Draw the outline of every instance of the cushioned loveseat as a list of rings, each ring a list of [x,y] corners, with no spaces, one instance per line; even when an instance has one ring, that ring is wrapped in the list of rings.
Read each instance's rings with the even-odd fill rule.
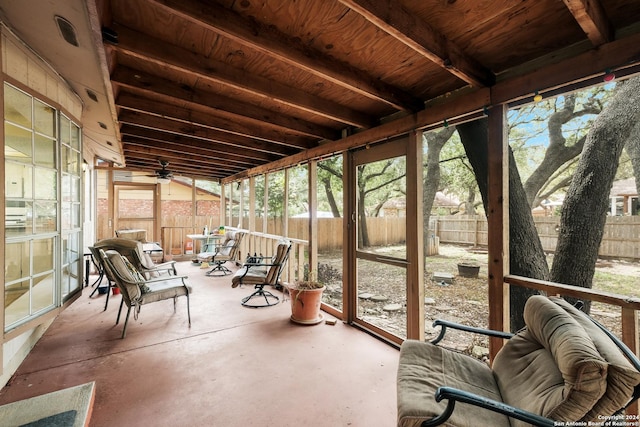
[[[585,314],[562,299],[554,297],[534,296],[527,301],[524,314],[526,327],[514,335],[506,334],[502,337],[510,337],[496,356],[491,367],[480,361],[434,344],[408,340],[401,347],[397,382],[399,426],[426,426],[430,425],[467,426],[583,425],[600,425],[637,398],[640,391],[640,362],[623,344]],[[441,339],[446,327],[460,327],[444,322],[443,331],[436,341]]]

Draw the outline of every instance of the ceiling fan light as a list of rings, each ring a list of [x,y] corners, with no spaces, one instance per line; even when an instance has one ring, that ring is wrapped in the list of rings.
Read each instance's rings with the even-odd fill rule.
[[[167,177],[158,177],[157,179],[157,183],[162,184],[169,184],[171,181],[171,179]]]

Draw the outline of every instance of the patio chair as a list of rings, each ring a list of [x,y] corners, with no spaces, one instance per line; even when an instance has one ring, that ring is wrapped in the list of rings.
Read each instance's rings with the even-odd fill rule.
[[[122,297],[116,321],[116,326],[119,322],[123,305],[127,304],[127,312],[122,334],[122,338],[126,337],[126,332],[131,309],[134,308],[134,320],[138,317],[142,305],[169,299],[173,299],[175,314],[177,297],[186,296],[187,304],[188,324],[191,326],[189,296],[190,290],[186,282],[187,276],[165,276],[157,278],[147,279],[132,265],[126,257],[114,250],[100,250],[100,256],[107,270],[114,279],[116,284],[120,290]]]
[[[239,232],[228,231],[226,234],[224,243],[221,245],[208,245],[205,252],[198,253],[198,260],[201,262],[208,262],[214,264],[213,268],[206,273],[207,276],[223,276],[231,273],[231,270],[224,265],[227,261],[232,261],[236,260],[238,251],[243,237],[245,233],[238,231]]]
[[[117,251],[129,259],[129,260],[146,278],[157,277],[163,274],[171,274],[176,275],[175,261],[170,261],[162,263],[154,263],[148,253],[143,250],[143,243],[137,240],[125,238],[111,238],[98,241],[94,244],[94,248],[106,250],[112,249]]]
[[[536,295],[529,298],[525,306],[524,315],[526,327],[516,334],[471,327],[438,320],[433,325],[441,327],[440,335],[430,343],[408,340],[401,345],[397,382],[398,426],[433,426],[443,424],[451,426],[487,425],[504,427],[571,425],[601,425],[606,420],[625,420],[614,416],[619,414],[640,396],[640,360],[616,337],[603,326],[561,298]],[[507,339],[490,366],[472,357],[437,345],[448,328]]]
[[[107,310],[111,288],[115,287],[115,281],[106,268],[100,256],[99,250],[114,250],[126,257],[136,268],[140,272],[144,274],[145,278],[158,277],[165,275],[176,275],[175,261],[158,264],[154,264],[149,256],[143,251],[141,242],[135,240],[123,238],[112,238],[101,240],[95,243],[93,247],[89,247],[102,272],[107,279],[108,283],[104,309]],[[90,295],[91,298],[99,288],[99,282],[97,286]]]
[[[281,286],[279,282],[281,273],[288,258],[291,247],[291,241],[287,240],[281,240],[277,246],[275,255],[273,257],[255,256],[249,256],[241,269],[236,272],[232,278],[232,287],[237,287],[240,285],[254,285],[255,291],[247,297],[243,298],[241,304],[246,307],[255,308],[273,306],[279,302],[280,298],[263,288],[268,285],[276,287]],[[264,299],[264,303],[255,303],[254,299]]]

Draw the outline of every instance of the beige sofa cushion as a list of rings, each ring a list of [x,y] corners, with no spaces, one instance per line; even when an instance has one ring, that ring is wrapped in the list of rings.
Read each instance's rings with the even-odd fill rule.
[[[611,339],[596,325],[582,313],[562,298],[550,297],[551,300],[570,314],[585,330],[594,343],[599,353],[608,362],[607,389],[602,397],[584,418],[584,420],[599,421],[604,416],[611,415],[624,407],[631,398],[635,387],[640,383],[640,372],[637,371]]]
[[[498,401],[502,400],[489,367],[484,363],[472,358],[429,343],[407,340],[401,346],[397,383],[398,425],[403,427],[420,426],[423,420],[432,418],[442,413],[446,406],[446,401],[436,403],[434,396],[436,389],[441,386],[454,387]],[[443,425],[462,427],[490,426],[494,427],[509,426],[509,420],[506,416],[463,403],[456,403],[455,410],[450,419]]]
[[[582,419],[599,400],[606,391],[607,381],[607,363],[600,355],[590,337],[574,318],[563,309],[543,296],[533,296],[528,301],[525,307],[524,317],[527,328],[508,341],[495,358],[493,368],[498,386],[501,391],[504,402],[558,421],[577,421]],[[522,425],[514,421],[511,425]]]

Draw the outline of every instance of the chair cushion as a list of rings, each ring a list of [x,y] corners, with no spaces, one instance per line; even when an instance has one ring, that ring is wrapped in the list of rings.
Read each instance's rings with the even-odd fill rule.
[[[188,295],[189,291],[180,278],[175,278],[162,281],[154,282],[149,284],[149,291],[143,294],[140,300],[139,299],[140,304],[145,304],[166,299],[173,298],[179,296]]]
[[[437,403],[434,398],[435,391],[441,386],[448,386],[468,391],[498,401],[502,400],[491,370],[488,365],[474,358],[428,343],[411,340],[406,340],[401,347],[397,381],[398,426],[420,426],[422,422],[442,413],[446,406],[446,400]],[[510,426],[507,416],[467,404],[458,402],[452,415],[445,425],[450,426]]]
[[[225,241],[220,245],[215,246],[214,251],[209,251],[211,250],[201,252],[197,255],[197,259],[203,262],[211,261],[213,257],[227,256],[227,260],[229,259],[228,256],[231,252],[236,241],[234,239],[236,232],[227,232],[226,235]]]
[[[281,266],[285,259],[289,246],[288,242],[280,242],[277,247],[276,252],[272,258],[271,262],[273,265],[269,269],[267,273],[266,282],[272,284],[276,283],[278,273],[279,273]]]
[[[607,363],[600,355],[588,334],[567,312],[544,296],[532,296],[525,306],[524,318],[527,328],[521,331],[507,342],[496,356],[493,365],[494,374],[504,402],[558,421],[581,421],[606,391],[607,379]],[[513,420],[512,425],[526,425]]]
[[[247,267],[245,266],[240,269],[236,272],[232,278],[232,284],[239,284],[239,283],[251,285],[260,284],[266,283],[265,279],[266,279],[267,272],[266,267],[262,266],[251,267],[247,273],[245,274]]]
[[[235,240],[229,240],[227,244],[228,245],[222,246],[224,247],[219,248],[218,254],[216,256],[220,255],[227,256],[229,255],[235,243]]]
[[[122,294],[130,301],[139,298],[142,293],[142,289],[137,284],[138,281],[134,275],[133,271],[127,266],[127,264],[131,265],[128,259],[115,250],[108,250],[106,253],[111,264],[116,271],[117,274],[125,280],[124,284],[121,280],[116,279],[116,283],[121,287]],[[122,289],[123,285],[125,289]]]
[[[595,421],[602,420],[602,416],[612,415],[624,407],[631,398],[635,387],[640,383],[640,374],[627,359],[618,347],[603,331],[581,312],[562,298],[550,297],[552,301],[570,314],[585,330],[594,343],[599,353],[608,363],[607,386],[606,392],[584,418],[586,420],[591,420]]]

